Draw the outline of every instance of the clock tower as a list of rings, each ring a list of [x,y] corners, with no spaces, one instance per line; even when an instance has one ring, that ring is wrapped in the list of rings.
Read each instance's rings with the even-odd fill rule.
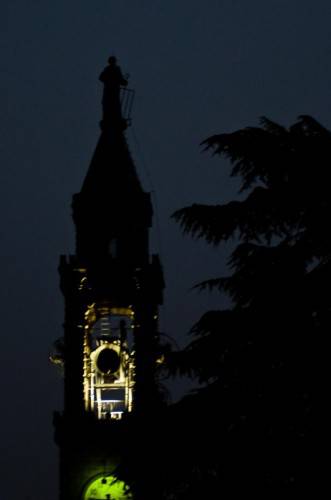
[[[163,275],[158,256],[149,254],[149,231],[152,221],[152,207],[150,197],[142,188],[126,141],[125,130],[129,126],[133,92],[127,88],[127,80],[123,75],[115,58],[111,57],[99,78],[104,86],[102,106],[101,134],[80,192],[73,196],[72,208],[76,234],[76,250],[74,255],[61,256],[59,268],[61,287],[65,303],[64,335],[60,356],[64,369],[64,412],[55,414],[55,436],[60,452],[60,500],[120,500],[130,498],[123,483],[114,479],[113,472],[120,463],[130,420],[155,412],[160,402],[156,379],[156,367],[158,352],[158,306],[162,303]]]

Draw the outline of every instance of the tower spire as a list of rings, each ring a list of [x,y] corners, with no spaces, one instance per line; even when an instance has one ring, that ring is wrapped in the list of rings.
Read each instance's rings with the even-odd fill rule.
[[[73,216],[76,227],[76,245],[77,255],[88,257],[97,253],[105,255],[111,253],[117,256],[125,250],[127,257],[129,248],[135,247],[135,259],[137,264],[143,253],[148,254],[148,241],[147,228],[151,226],[152,210],[149,194],[144,192],[138,177],[128,146],[125,135],[125,130],[128,124],[128,120],[122,116],[121,101],[121,93],[128,83],[114,57],[109,57],[108,65],[102,72],[99,79],[104,85],[102,104],[101,134],[80,192],[73,197]],[[124,231],[126,240],[123,244],[123,237]],[[128,238],[132,238],[131,247]],[[139,232],[139,238],[135,237]]]
[[[126,82],[115,60],[110,57],[109,64],[99,77],[104,85],[101,134],[81,190],[73,198],[73,216],[76,228],[76,255],[61,256],[59,269],[65,306],[63,353],[64,367],[64,412],[55,418],[56,440],[60,448],[60,500],[88,500],[92,498],[128,498],[123,483],[115,482],[113,473],[123,457],[130,413],[143,417],[156,411],[162,402],[158,391],[156,370],[158,355],[158,307],[162,304],[164,283],[162,269],[157,255],[150,255],[148,242],[152,216],[151,196],[142,189],[124,134],[127,120],[123,121],[121,105],[121,86]]]

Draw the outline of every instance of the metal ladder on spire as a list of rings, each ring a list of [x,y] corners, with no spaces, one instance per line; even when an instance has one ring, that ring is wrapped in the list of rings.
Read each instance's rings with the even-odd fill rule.
[[[132,121],[131,119],[131,115],[132,111],[135,92],[133,89],[129,89],[125,87],[121,87],[120,94],[120,99],[122,115],[123,119],[127,122],[127,126],[130,126]]]

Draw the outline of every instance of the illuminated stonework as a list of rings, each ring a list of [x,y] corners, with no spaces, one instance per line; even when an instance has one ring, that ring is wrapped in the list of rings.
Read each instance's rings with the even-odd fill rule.
[[[101,134],[80,191],[72,198],[72,213],[76,231],[74,255],[59,257],[60,287],[65,300],[64,338],[56,343],[53,361],[64,368],[64,412],[55,414],[55,439],[60,451],[60,500],[128,500],[132,496],[126,493],[124,483],[114,481],[114,471],[119,467],[125,468],[128,442],[133,439],[131,422],[141,419],[126,418],[128,412],[144,415],[156,405],[156,369],[154,365],[158,339],[157,315],[158,307],[162,303],[164,286],[162,269],[158,256],[149,253],[149,233],[152,225],[153,211],[150,194],[142,189],[124,132],[129,122],[128,108],[133,104],[128,97],[133,95],[132,91],[120,92],[120,82],[127,84],[112,56],[99,78],[104,85],[102,104]]]
[[[129,308],[111,308],[104,304],[98,305],[92,304],[85,313],[84,342],[84,397],[86,410],[95,413],[99,419],[120,419],[124,412],[132,412],[132,398],[134,369],[133,356],[133,338],[132,333],[134,312]]]
[[[132,495],[126,492],[125,482],[115,480],[114,476],[109,475],[107,476],[102,476],[95,479],[90,482],[84,492],[82,500],[128,500],[132,499]]]

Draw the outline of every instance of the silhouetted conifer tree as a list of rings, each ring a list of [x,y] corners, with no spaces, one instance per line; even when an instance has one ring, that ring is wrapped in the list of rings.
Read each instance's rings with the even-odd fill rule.
[[[215,206],[195,204],[177,211],[174,216],[186,233],[197,239],[201,238],[215,246],[232,239],[237,243],[229,261],[230,275],[206,281],[197,286],[201,289],[217,289],[231,297],[232,305],[229,309],[207,312],[192,329],[193,340],[182,352],[172,354],[168,360],[173,373],[192,373],[204,386],[177,406],[177,410],[197,431],[191,434],[193,445],[189,446],[188,461],[190,469],[186,486],[183,480],[181,493],[173,498],[219,498],[224,488],[249,488],[253,491],[266,488],[298,488],[314,484],[313,465],[316,459],[312,444],[312,410],[313,390],[323,377],[319,368],[325,343],[330,327],[331,296],[328,289],[331,267],[331,236],[330,231],[331,199],[328,179],[331,162],[331,133],[311,117],[302,115],[292,127],[286,128],[265,118],[261,119],[260,127],[248,127],[235,132],[212,136],[203,143],[207,150],[229,159],[232,164],[232,175],[241,178],[241,193],[248,193],[243,200]]]
[[[331,133],[309,116],[303,116],[287,129],[265,118],[261,119],[261,125],[211,137],[203,143],[207,150],[229,159],[233,166],[232,175],[241,178],[241,192],[247,197],[224,205],[209,206],[196,204],[178,211],[173,215],[186,233],[216,246],[233,238],[236,244],[229,261],[230,274],[225,277],[217,277],[197,285],[201,290],[216,289],[231,296],[232,304],[227,310],[207,311],[192,329],[192,340],[183,351],[165,353],[167,369],[174,375],[188,374],[200,383],[199,389],[150,418],[145,419],[138,432],[134,420],[128,436],[127,456],[123,464],[123,477],[132,485],[138,500],[146,496],[167,500],[192,500],[227,497],[228,492],[256,493],[260,491],[298,490],[312,486],[316,490],[318,485],[314,467],[319,455],[313,444],[312,406],[316,387],[325,380],[323,356],[330,327],[331,296],[328,290],[331,272],[331,235],[329,229],[331,206],[328,180],[331,161]]]

